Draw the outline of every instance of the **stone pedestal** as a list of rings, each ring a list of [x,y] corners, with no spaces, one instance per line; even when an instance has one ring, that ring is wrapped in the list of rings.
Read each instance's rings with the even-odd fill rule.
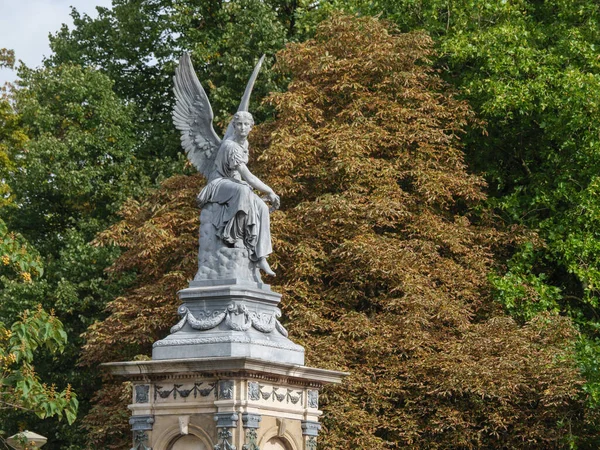
[[[225,450],[229,449],[266,450],[315,450],[320,426],[317,420],[321,414],[318,403],[319,389],[326,384],[340,382],[344,374],[289,364],[279,364],[251,358],[196,358],[188,359],[111,363],[104,365],[112,374],[123,376],[133,382],[133,397],[131,422],[134,433],[134,449],[173,450]]]
[[[346,373],[304,367],[304,349],[290,340],[286,331],[279,321],[280,312],[277,306],[281,296],[262,283],[236,279],[197,280],[190,283],[190,287],[179,292],[182,303],[179,309],[181,319],[171,330],[171,335],[154,343],[152,361],[118,362],[103,365],[114,375],[121,376],[133,382],[132,416],[133,450],[316,450],[319,428],[319,390],[327,384],[340,382]]]
[[[154,344],[152,358],[157,360],[201,357],[205,358],[229,356],[258,358],[270,361],[296,364],[300,365],[304,364],[304,349],[287,338],[288,334],[279,321],[281,313],[277,306],[282,296],[272,291],[268,285],[234,279],[214,281],[192,281],[190,287],[179,292],[182,303],[178,310],[182,318],[179,323],[172,327],[170,335]]]

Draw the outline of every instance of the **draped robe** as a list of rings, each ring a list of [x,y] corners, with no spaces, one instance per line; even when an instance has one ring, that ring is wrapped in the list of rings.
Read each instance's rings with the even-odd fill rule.
[[[212,221],[218,237],[228,244],[232,246],[241,241],[249,252],[250,259],[256,261],[269,255],[272,251],[270,231],[269,209],[263,200],[255,194],[252,187],[244,181],[237,169],[240,164],[247,164],[248,160],[247,142],[242,146],[231,140],[224,140],[221,144],[215,159],[215,169],[207,184],[198,196],[198,203],[201,208],[208,203],[216,204],[220,206]]]

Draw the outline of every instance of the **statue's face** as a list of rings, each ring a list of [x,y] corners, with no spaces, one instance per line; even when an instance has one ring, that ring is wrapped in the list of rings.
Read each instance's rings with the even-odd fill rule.
[[[240,118],[234,121],[234,128],[235,132],[239,137],[246,138],[250,132],[252,128],[252,123],[251,119],[247,118]]]

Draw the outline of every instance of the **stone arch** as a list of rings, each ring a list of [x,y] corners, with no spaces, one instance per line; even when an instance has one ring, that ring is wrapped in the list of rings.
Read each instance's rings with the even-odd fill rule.
[[[184,435],[177,438],[175,440],[172,444],[169,445],[169,450],[211,450],[205,446],[203,442],[196,436],[192,434],[187,434],[189,435]]]
[[[290,446],[288,445],[287,440],[283,440],[282,438],[278,437],[272,437],[272,438],[268,440],[265,444],[262,445],[261,450],[290,450]]]
[[[262,450],[263,448],[268,449],[267,445],[271,445],[271,450],[301,450],[301,444],[295,441],[294,436],[287,431],[281,436],[278,435],[279,428],[276,426],[270,428],[264,433],[260,439],[259,444],[259,448]]]
[[[188,435],[182,435],[178,425],[173,426],[166,430],[157,440],[152,447],[155,450],[172,450],[179,439],[189,436],[193,439],[196,438],[203,446],[203,450],[211,450],[213,447],[211,440],[207,433],[203,429],[191,423],[188,426]]]

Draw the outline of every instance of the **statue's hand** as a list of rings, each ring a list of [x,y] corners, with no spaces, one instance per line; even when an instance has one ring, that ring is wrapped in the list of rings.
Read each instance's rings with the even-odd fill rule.
[[[273,209],[275,210],[279,209],[280,205],[280,197],[273,192],[272,191],[269,195],[268,193],[268,199],[271,204]]]

